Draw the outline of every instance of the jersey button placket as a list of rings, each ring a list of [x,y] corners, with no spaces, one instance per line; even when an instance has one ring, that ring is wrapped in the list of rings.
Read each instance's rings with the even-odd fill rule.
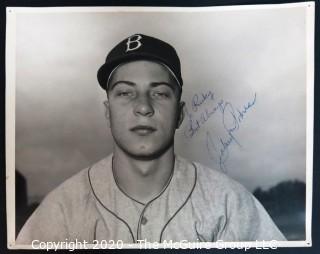
[[[144,208],[140,215],[140,217],[138,225],[138,239],[143,240],[147,239],[147,238],[143,236],[143,228],[144,230],[148,223],[147,215],[146,217],[147,209],[148,209],[150,204],[147,204]]]

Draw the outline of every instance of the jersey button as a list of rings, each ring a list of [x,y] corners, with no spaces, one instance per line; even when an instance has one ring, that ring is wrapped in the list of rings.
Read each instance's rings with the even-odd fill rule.
[[[148,220],[147,219],[147,218],[143,216],[141,220],[141,224],[144,225],[146,224]]]

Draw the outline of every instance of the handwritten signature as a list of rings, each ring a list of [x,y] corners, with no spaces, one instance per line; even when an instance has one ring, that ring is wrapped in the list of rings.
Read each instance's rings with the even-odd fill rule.
[[[188,119],[188,123],[185,132],[185,137],[192,138],[202,128],[213,115],[220,111],[223,127],[225,131],[221,136],[214,135],[213,131],[206,130],[206,147],[210,157],[214,159],[216,154],[218,154],[220,170],[227,172],[226,163],[229,157],[229,148],[233,143],[241,147],[240,143],[235,136],[247,114],[253,107],[256,103],[257,95],[255,92],[253,99],[243,105],[239,108],[235,108],[232,104],[221,99],[217,101],[215,101],[214,93],[210,91],[199,95],[194,95],[192,99],[192,109],[194,113],[190,113],[186,108],[186,114]],[[212,103],[204,105],[204,104],[209,101]]]
[[[214,99],[214,93],[211,91],[209,91],[205,93],[197,94],[193,95],[191,104],[193,112],[197,112],[199,107],[205,103],[206,101],[211,100],[213,101]]]

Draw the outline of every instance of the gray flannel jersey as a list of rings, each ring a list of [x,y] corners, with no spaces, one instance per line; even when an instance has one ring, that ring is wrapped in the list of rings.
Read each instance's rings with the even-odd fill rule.
[[[67,180],[49,194],[47,196],[26,223],[18,235],[17,244],[31,244],[32,240],[47,241],[66,241],[85,240],[89,242],[96,240],[121,240],[125,243],[134,243],[138,240],[145,240],[149,242],[178,241],[188,241],[192,242],[203,241],[210,242],[220,240],[227,241],[286,240],[260,203],[245,188],[222,173],[203,166],[198,163],[191,163],[181,157],[176,156],[174,170],[169,182],[160,194],[147,204],[143,204],[133,200],[120,190],[114,179],[112,171],[112,154],[89,168],[83,170]]]

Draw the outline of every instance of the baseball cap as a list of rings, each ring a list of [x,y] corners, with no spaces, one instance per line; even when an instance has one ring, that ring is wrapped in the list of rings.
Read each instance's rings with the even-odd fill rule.
[[[99,69],[97,75],[98,81],[100,85],[103,89],[107,90],[109,78],[115,68],[117,68],[120,64],[137,60],[149,60],[158,62],[165,66],[169,70],[176,80],[181,90],[183,83],[181,75],[181,70],[180,61],[175,49],[169,44],[159,39],[141,34],[135,34],[127,38],[122,41],[113,48],[107,56],[105,62]]]

